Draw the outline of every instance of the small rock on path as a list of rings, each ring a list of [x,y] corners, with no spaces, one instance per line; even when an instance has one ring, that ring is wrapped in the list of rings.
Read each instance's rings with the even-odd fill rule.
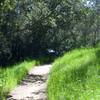
[[[38,66],[32,69],[28,74],[25,79],[22,80],[21,84],[12,91],[11,92],[8,99],[7,97],[7,100],[47,100],[47,92],[46,94],[47,82],[46,84],[48,76],[48,75],[52,66],[53,65],[41,65],[43,66]]]

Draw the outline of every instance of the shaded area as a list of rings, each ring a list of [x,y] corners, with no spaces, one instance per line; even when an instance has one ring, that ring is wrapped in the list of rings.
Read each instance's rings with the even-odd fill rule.
[[[72,50],[76,48],[85,47],[92,47],[96,45],[100,40],[100,32],[99,25],[100,21],[99,10],[99,4],[98,0],[83,0],[79,0],[75,1],[71,0],[41,0],[12,0],[1,0],[0,3],[0,66],[6,67],[4,66],[7,65],[21,61],[27,58],[37,58],[38,56],[42,56],[47,55],[49,49],[54,50],[56,55],[61,55],[68,51]]]

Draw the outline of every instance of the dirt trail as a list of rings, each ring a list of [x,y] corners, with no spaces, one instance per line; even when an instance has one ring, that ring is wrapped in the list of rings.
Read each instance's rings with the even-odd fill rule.
[[[26,77],[21,83],[21,84],[12,91],[11,92],[8,99],[7,97],[7,100],[47,100],[47,95],[46,91],[47,83],[46,84],[48,76],[48,75],[52,66],[53,65],[45,65],[41,66],[38,66],[34,68],[30,71]]]

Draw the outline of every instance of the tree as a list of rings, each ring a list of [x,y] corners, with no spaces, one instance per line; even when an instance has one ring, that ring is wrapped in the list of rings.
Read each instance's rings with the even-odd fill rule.
[[[26,57],[39,55],[41,54],[42,55],[46,53],[48,49],[52,49],[58,53],[59,54],[63,54],[63,53],[72,49],[81,47],[90,46],[95,46],[98,41],[99,43],[100,39],[100,35],[99,37],[100,32],[99,27],[100,19],[98,11],[96,8],[95,2],[92,0],[74,0],[76,1],[70,0],[1,0],[0,3],[0,56],[1,54],[0,62],[4,61],[3,64],[12,60],[17,61],[24,59]]]

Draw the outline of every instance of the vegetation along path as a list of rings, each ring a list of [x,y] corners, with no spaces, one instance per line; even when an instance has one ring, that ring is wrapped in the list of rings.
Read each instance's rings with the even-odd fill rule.
[[[41,66],[38,66],[32,69],[28,74],[25,79],[24,78],[20,85],[13,90],[10,94],[8,99],[6,100],[47,100],[46,90],[47,84],[46,85],[48,74],[52,66],[53,65],[45,65]]]

